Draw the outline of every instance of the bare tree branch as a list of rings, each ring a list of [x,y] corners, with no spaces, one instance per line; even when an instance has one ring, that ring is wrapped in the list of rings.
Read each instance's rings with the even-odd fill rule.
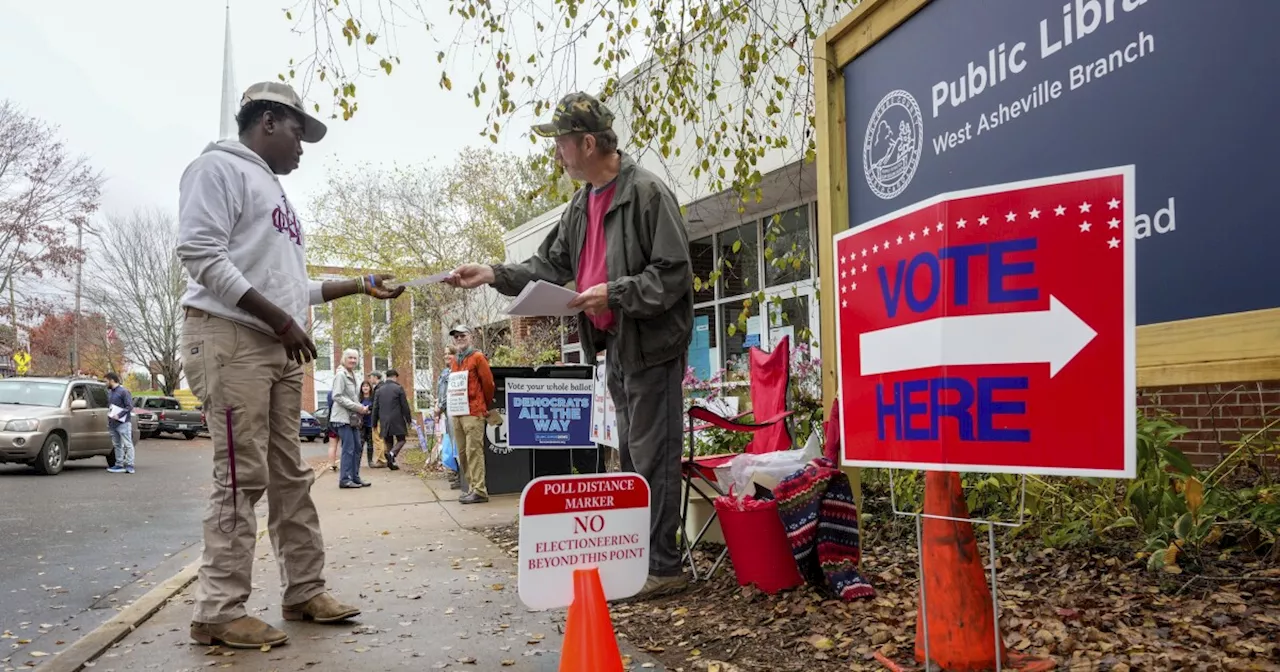
[[[127,215],[110,215],[100,235],[102,244],[94,254],[85,293],[92,309],[104,314],[117,331],[131,358],[145,366],[167,394],[172,394],[181,377],[180,343],[182,322],[181,301],[187,285],[185,272],[176,254],[176,223],[173,216],[161,210],[139,210]]]

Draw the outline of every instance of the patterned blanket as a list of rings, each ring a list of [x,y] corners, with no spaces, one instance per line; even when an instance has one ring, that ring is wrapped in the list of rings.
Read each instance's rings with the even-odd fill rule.
[[[874,595],[874,588],[859,574],[860,546],[858,514],[847,476],[837,468],[832,460],[824,457],[813,460],[800,471],[782,481],[773,491],[797,564],[806,580],[812,585],[828,589],[846,601]]]

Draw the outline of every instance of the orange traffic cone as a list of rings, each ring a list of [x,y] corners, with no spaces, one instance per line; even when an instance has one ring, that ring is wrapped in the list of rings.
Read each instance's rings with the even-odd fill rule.
[[[914,658],[928,669],[940,669],[952,672],[973,672],[996,669],[997,655],[1004,669],[1017,669],[1026,672],[1041,672],[1054,669],[1054,662],[1029,657],[1007,651],[1002,639],[998,639],[992,599],[964,496],[959,473],[926,471],[924,511],[925,515],[949,517],[957,520],[923,518],[921,531],[923,599],[918,611]],[[892,670],[905,669],[877,653],[875,657]],[[928,641],[928,663],[925,650],[926,630]]]
[[[927,625],[929,656],[935,664],[950,672],[995,670],[996,655],[1005,656],[1002,639],[997,653],[993,605],[972,525],[969,518],[959,473],[926,472],[924,514],[963,519],[967,522],[926,518],[922,522],[922,577],[925,601],[918,609],[915,654],[917,661],[925,663],[925,638]]]
[[[622,661],[599,574],[598,568],[574,569],[574,598],[569,608],[562,650],[559,672],[624,672]]]

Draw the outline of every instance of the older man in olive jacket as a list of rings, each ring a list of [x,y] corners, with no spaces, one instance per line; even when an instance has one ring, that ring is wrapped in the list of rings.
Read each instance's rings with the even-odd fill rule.
[[[468,264],[457,268],[447,282],[464,289],[488,284],[507,296],[520,293],[528,282],[540,279],[560,285],[575,282],[580,295],[570,306],[584,310],[588,319],[578,320],[585,361],[595,361],[597,351],[606,350],[609,390],[616,406],[622,468],[643,475],[652,487],[650,575],[638,598],[673,593],[686,587],[677,540],[683,404],[682,380],[692,335],[693,313],[692,272],[687,232],[676,196],[657,176],[618,151],[612,113],[593,96],[577,92],[562,99],[550,123],[536,126],[535,133],[556,139],[556,158],[570,177],[584,183],[534,256],[520,264]]]

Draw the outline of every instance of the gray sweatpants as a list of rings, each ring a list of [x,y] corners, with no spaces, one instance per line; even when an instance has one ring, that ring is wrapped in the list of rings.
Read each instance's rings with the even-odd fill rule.
[[[606,354],[609,390],[616,407],[621,471],[638,473],[648,481],[651,489],[651,526],[650,575],[675,576],[681,574],[682,566],[677,537],[680,521],[680,489],[683,393],[682,386],[686,357],[681,357],[659,365],[624,375],[611,340]]]

